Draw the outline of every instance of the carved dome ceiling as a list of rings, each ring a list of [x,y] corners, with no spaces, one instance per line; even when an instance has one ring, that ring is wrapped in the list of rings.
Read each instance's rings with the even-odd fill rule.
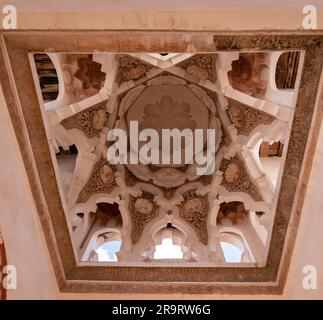
[[[223,226],[234,226],[239,232],[252,234],[263,239],[262,250],[257,249],[257,256],[250,248],[248,262],[265,265],[266,257],[265,243],[269,240],[270,226],[273,220],[274,201],[278,186],[272,183],[271,174],[258,155],[261,144],[277,141],[282,145],[292,110],[288,93],[281,90],[274,101],[270,96],[275,87],[275,66],[272,53],[235,53],[227,54],[180,54],[176,53],[146,54],[100,54],[86,55],[50,54],[58,79],[58,95],[56,99],[45,103],[66,202],[73,231],[72,238],[81,261],[93,259],[91,244],[98,230],[110,228],[122,234],[122,250],[117,254],[120,261],[147,261],[147,247],[160,227],[170,223],[184,233],[195,261],[225,263],[216,243]],[[138,121],[139,132],[145,129],[155,129],[161,138],[162,129],[196,130],[203,129],[204,143],[196,147],[199,153],[206,153],[206,129],[215,129],[216,135],[214,150],[214,171],[210,174],[201,176],[196,174],[197,163],[192,158],[190,163],[184,162],[185,146],[183,142],[179,147],[182,157],[182,163],[112,164],[107,160],[107,150],[113,142],[107,142],[107,132],[114,127],[127,131],[128,153],[132,152],[130,122]],[[117,205],[122,224],[115,225],[115,219],[106,218],[100,225],[93,214],[99,212],[98,202]],[[62,156],[63,150],[75,145],[78,153]],[[276,157],[275,161],[282,165],[282,158]],[[37,56],[38,61],[45,61],[42,57]],[[139,148],[145,143],[139,141]]]
[[[110,53],[76,54],[49,53],[35,56],[36,67],[41,86],[51,146],[56,156],[56,175],[66,213],[66,219],[76,260],[98,266],[102,263],[117,265],[138,266],[154,265],[160,267],[167,265],[224,267],[231,268],[232,264],[226,260],[222,243],[230,243],[241,251],[240,267],[265,267],[275,216],[276,206],[286,154],[298,83],[300,52],[286,56],[284,52],[231,52],[211,53],[144,53],[114,54]],[[154,129],[161,136],[162,129],[203,130],[203,143],[196,146],[197,154],[207,154],[206,131],[214,128],[215,136],[212,153],[214,170],[203,175],[197,175],[197,168],[201,167],[194,158],[184,162],[185,148],[183,143],[178,147],[183,160],[179,163],[115,163],[108,162],[107,151],[117,142],[107,141],[107,136],[111,129],[123,129],[127,135],[126,157],[132,153],[132,124],[137,121],[139,130]],[[156,252],[166,238],[181,252],[181,258],[161,258]],[[101,260],[98,249],[112,241],[120,241],[120,248],[112,254],[114,260]],[[159,160],[163,157],[162,141],[158,140]],[[139,140],[137,148],[146,144]],[[44,64],[49,68],[45,73]]]

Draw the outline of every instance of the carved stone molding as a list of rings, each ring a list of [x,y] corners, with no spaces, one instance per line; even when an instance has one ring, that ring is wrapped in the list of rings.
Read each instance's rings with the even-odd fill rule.
[[[244,164],[240,158],[236,155],[229,160],[224,158],[221,162],[220,169],[223,173],[223,179],[221,183],[228,191],[233,192],[243,192],[247,193],[256,201],[263,201],[262,197],[255,184],[252,180]]]
[[[239,135],[249,135],[252,131],[254,129],[260,124],[264,124],[268,125],[272,123],[275,119],[274,117],[264,112],[245,105],[239,102],[232,99],[228,99],[229,105],[227,112],[231,121],[237,129]]]
[[[88,138],[96,137],[94,136],[99,137],[101,130],[106,126],[109,116],[108,111],[107,113],[106,107],[107,99],[89,108],[63,120],[61,123],[67,131],[74,128],[81,130]]]
[[[196,190],[190,190],[185,192],[182,196],[184,200],[179,207],[179,217],[183,219],[186,222],[194,229],[197,234],[199,239],[202,243],[206,245],[208,241],[207,221],[209,209],[209,203],[206,195],[202,196],[196,194]]]
[[[117,185],[115,181],[114,175],[115,167],[113,166],[108,166],[108,165],[105,159],[101,158],[94,166],[90,177],[88,181],[83,188],[78,198],[77,202],[83,203],[87,201],[93,194],[100,193],[110,193]]]
[[[318,35],[317,36],[301,35],[294,35],[292,36],[284,34],[277,35],[269,34],[260,34],[256,36],[254,35],[243,34],[238,36],[234,35],[217,35],[213,37],[214,44],[219,51],[225,50],[229,51],[245,49],[243,50],[253,50],[256,48],[260,48],[265,51],[268,50],[272,50],[279,51],[287,49],[314,48],[319,48],[322,43],[322,37]],[[319,52],[315,52],[315,54],[319,54]]]
[[[132,227],[131,237],[133,244],[136,244],[139,240],[146,225],[155,219],[158,215],[159,207],[154,200],[155,195],[151,193],[143,190],[141,196],[137,197],[130,196],[129,205],[129,213],[131,217]]]

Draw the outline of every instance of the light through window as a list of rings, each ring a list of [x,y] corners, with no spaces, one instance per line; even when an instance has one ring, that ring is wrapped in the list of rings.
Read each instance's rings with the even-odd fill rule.
[[[115,240],[104,243],[96,251],[98,255],[98,261],[102,261],[109,262],[118,261],[118,259],[116,253],[120,251],[121,243],[121,241]]]
[[[183,253],[181,249],[181,246],[178,245],[174,245],[171,239],[170,238],[166,238],[162,240],[162,244],[156,246],[156,250],[154,254],[154,259],[182,259],[183,257]]]
[[[226,262],[233,263],[237,263],[241,262],[241,257],[242,253],[240,249],[233,245],[229,243],[225,242],[220,242],[221,246]]]

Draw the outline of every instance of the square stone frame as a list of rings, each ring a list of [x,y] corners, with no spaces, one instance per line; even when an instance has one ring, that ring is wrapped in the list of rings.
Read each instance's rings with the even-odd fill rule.
[[[317,94],[322,84],[320,80],[323,56],[323,31],[313,32],[298,31],[264,32],[175,31],[87,30],[62,30],[60,31],[1,31],[0,76],[1,83],[22,156],[57,281],[59,290],[63,292],[139,293],[244,294],[282,294],[290,263],[312,163],[323,113],[323,105]],[[184,267],[78,266],[75,258],[63,207],[60,196],[40,105],[30,65],[28,53],[41,52],[89,53],[108,52],[122,53],[131,52],[187,52],[198,53],[240,51],[278,51],[287,50],[305,50],[305,55],[299,90],[281,184],[266,268],[242,267]]]

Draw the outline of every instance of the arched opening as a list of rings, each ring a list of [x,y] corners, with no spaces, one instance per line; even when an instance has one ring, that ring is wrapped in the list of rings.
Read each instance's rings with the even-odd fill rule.
[[[121,241],[116,240],[114,241],[107,242],[99,247],[96,251],[98,255],[98,261],[106,261],[113,262],[118,261],[118,259],[116,253],[120,251],[121,245]]]
[[[294,89],[295,85],[298,68],[300,57],[300,51],[294,51],[292,52],[285,52],[281,54],[277,62],[276,68],[275,79],[277,89]]]
[[[122,241],[120,233],[116,230],[113,231],[105,232],[97,236],[92,252],[89,259],[90,261],[105,262],[117,262],[118,258],[117,254],[121,251]]]
[[[171,261],[181,260],[186,259],[184,260],[194,259],[194,255],[197,256],[191,249],[187,242],[187,238],[184,232],[168,223],[167,226],[160,229],[153,235],[151,243],[146,246],[142,253],[142,257],[144,257],[144,261],[157,260],[173,260]]]
[[[46,54],[34,54],[34,58],[37,72],[43,100],[46,103],[57,99],[59,91],[59,83],[57,73],[54,65],[50,57]]]
[[[154,238],[155,248],[153,255],[153,259],[183,259],[184,255],[183,250],[183,245],[186,239],[185,235],[178,229],[174,227],[169,223],[165,228],[163,228],[156,233]]]
[[[111,203],[113,204],[103,202],[101,203],[97,203],[97,207],[96,211],[89,214],[88,221],[88,228],[86,233],[81,243],[80,248],[82,249],[86,243],[93,233],[103,228],[118,228],[118,229],[122,228],[122,216],[117,203]]]
[[[259,237],[264,246],[265,245],[266,245],[268,235],[268,231],[264,225],[261,224],[264,223],[263,218],[265,221],[267,217],[266,217],[264,212],[258,211],[256,212],[250,212],[249,214],[250,220],[252,225]]]
[[[262,141],[259,146],[259,161],[262,168],[272,183],[275,188],[277,185],[278,176],[282,162],[282,155],[284,144],[279,141],[270,143],[268,142]]]
[[[267,59],[265,54],[261,53],[239,53],[239,59],[232,62],[232,69],[228,73],[228,78],[231,86],[235,89],[249,95],[254,97],[261,98],[264,94],[266,90],[268,81],[263,79],[264,78],[263,71],[267,66]]]
[[[99,236],[96,244],[100,246],[95,250],[98,258],[97,261],[106,262],[114,262],[118,261],[117,253],[121,250],[122,241],[119,233],[106,233],[104,234]],[[103,242],[103,244],[99,244]]]
[[[167,237],[163,239],[161,244],[160,245],[156,245],[154,255],[154,259],[182,259],[183,257],[183,253],[181,249],[181,246],[179,245],[174,244],[172,238],[168,237]]]
[[[121,213],[119,209],[119,204],[117,203],[108,203],[102,202],[97,204],[97,209],[95,213],[94,212],[95,217],[94,217],[96,221],[100,222],[100,225],[106,227],[122,227],[122,217]]]
[[[111,203],[102,202],[97,203],[95,212],[91,212],[84,215],[81,213],[76,213],[74,219],[76,222],[81,221],[79,226],[74,229],[74,238],[76,239],[79,246],[79,251],[82,261],[100,261],[97,255],[106,256],[113,256],[111,252],[117,253],[121,246],[122,239],[120,231],[122,229],[123,223],[121,212],[120,212],[118,203]],[[120,241],[120,246],[116,242],[105,246],[104,243],[112,241]],[[103,246],[97,254],[96,250],[103,245]],[[111,261],[116,261],[111,258]]]
[[[226,263],[233,263],[250,262],[253,260],[252,255],[248,246],[243,236],[233,232],[221,232],[219,236],[220,244]]]
[[[69,149],[64,149],[63,147],[59,146],[59,150],[56,154],[56,158],[60,175],[61,181],[63,188],[64,191],[66,192],[68,188],[69,182],[73,174],[75,168],[77,156],[78,154],[78,150],[75,144],[72,145],[67,148]]]
[[[224,202],[220,204],[220,206],[217,217],[217,224],[222,224],[222,220],[225,219],[230,220],[233,225],[236,225],[239,219],[243,219],[247,216],[248,212],[245,208],[243,203],[239,201],[233,201],[231,202]]]
[[[225,259],[226,262],[231,263],[237,263],[241,262],[242,251],[237,247],[232,244],[227,242],[221,241],[220,243]]]

